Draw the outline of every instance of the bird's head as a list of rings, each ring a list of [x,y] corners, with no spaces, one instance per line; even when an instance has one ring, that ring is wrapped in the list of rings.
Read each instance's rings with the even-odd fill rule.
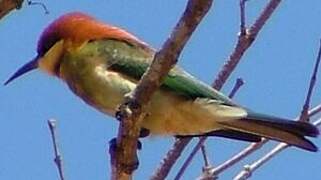
[[[46,72],[51,75],[58,76],[59,78],[59,70],[62,59],[64,52],[69,50],[71,48],[75,48],[79,47],[83,44],[90,41],[102,39],[116,39],[133,43],[146,44],[131,34],[122,29],[101,22],[97,20],[92,17],[80,12],[72,12],[64,15],[53,21],[42,33],[38,41],[37,51],[37,55],[29,62],[24,65],[13,74],[4,84],[6,85],[15,79],[24,74],[30,71],[38,68]]]

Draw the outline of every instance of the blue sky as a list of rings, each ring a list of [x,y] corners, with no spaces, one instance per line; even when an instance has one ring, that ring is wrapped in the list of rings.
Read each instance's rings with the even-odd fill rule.
[[[2,124],[0,128],[0,160],[0,179],[13,179],[17,180],[32,179],[57,179],[57,172],[53,160],[53,150],[47,123],[48,118],[58,119],[58,133],[65,166],[66,179],[86,180],[91,179],[109,179],[110,168],[109,164],[108,141],[116,135],[118,123],[87,105],[69,91],[66,85],[57,79],[50,77],[37,70],[8,85],[0,87],[0,117]],[[300,111],[307,90],[307,86],[315,59],[321,35],[321,0],[310,0],[308,4],[298,1],[284,1],[267,24],[251,48],[247,51],[240,64],[222,91],[228,93],[237,77],[242,77],[246,82],[235,98],[238,103],[258,111],[294,119]],[[38,37],[47,24],[62,14],[75,10],[88,13],[103,21],[125,28],[156,48],[160,48],[185,8],[185,1],[159,0],[149,1],[145,0],[125,1],[70,0],[58,3],[57,1],[43,1],[51,12],[46,16],[40,6],[23,6],[21,10],[12,13],[0,21],[1,54],[0,81],[4,82],[16,69],[35,56]],[[239,26],[238,1],[217,0],[207,16],[193,35],[180,58],[179,64],[204,82],[211,83],[233,48],[236,40]],[[294,148],[287,150],[253,174],[253,179],[320,179],[321,175],[320,153],[310,153]],[[135,175],[136,179],[147,179],[158,165],[161,159],[174,141],[169,137],[154,137],[143,140],[143,150],[139,152],[141,164]],[[211,138],[206,145],[213,164],[218,164],[247,145],[247,143],[217,138]],[[239,171],[245,163],[250,162],[269,150],[275,143],[271,144],[223,174],[220,179],[230,179]],[[248,23],[251,23],[264,5],[264,1],[250,1],[247,6]],[[198,154],[183,179],[195,178],[201,173],[202,157]],[[317,105],[321,100],[320,75],[311,105]],[[313,140],[321,148],[320,138]],[[180,164],[186,156],[186,152],[180,159]],[[175,171],[172,172],[170,177],[175,177]],[[187,152],[194,146],[190,145]]]

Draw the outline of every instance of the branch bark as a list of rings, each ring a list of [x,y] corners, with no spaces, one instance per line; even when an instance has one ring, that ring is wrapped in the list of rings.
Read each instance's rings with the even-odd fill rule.
[[[175,64],[184,46],[202,19],[211,7],[212,0],[205,0],[201,1],[197,0],[189,0],[186,9],[169,38],[164,44],[161,50],[157,52],[152,63],[141,79],[138,85],[133,92],[126,96],[124,102],[120,107],[117,113],[117,116],[120,122],[115,150],[112,157],[112,164],[113,170],[112,179],[131,179],[133,171],[137,169],[138,163],[136,151],[137,151],[137,142],[140,131],[140,125],[145,115],[144,110],[153,94],[161,84],[164,77]]]
[[[234,49],[220,72],[212,85],[215,89],[220,90],[231,74],[248,48],[252,45],[260,31],[264,25],[271,16],[282,0],[271,0],[266,6],[260,15],[256,20],[254,24],[250,27],[249,31],[244,31],[247,33],[243,33],[244,23],[245,22],[243,14],[244,14],[244,11],[241,11],[241,17],[240,34],[238,40]],[[175,156],[179,153],[180,155],[192,138],[182,138],[177,140],[171,149],[165,156],[162,163],[160,165],[155,174],[157,174],[164,169],[163,174],[167,174],[161,177],[166,177],[170,170],[171,169],[167,167],[172,167],[177,160],[179,156]],[[239,0],[245,3],[247,1]],[[200,137],[200,141],[206,142],[201,139]]]
[[[56,130],[57,122],[55,119],[51,119],[47,122],[49,127],[52,140],[53,144],[55,159],[54,157],[54,161],[57,167],[59,174],[60,180],[64,180],[65,179],[64,172],[62,156],[59,149],[58,142],[57,134]]]
[[[250,27],[248,31],[244,31],[244,25],[242,25],[243,22],[244,24],[244,12],[241,11],[241,24],[240,33],[238,39],[236,46],[231,54],[220,72],[215,80],[213,84],[213,87],[218,90],[220,90],[230,75],[234,70],[238,64],[240,60],[246,51],[252,44],[255,40],[258,34],[278,6],[280,4],[281,0],[270,0],[270,1],[256,20],[254,24]],[[242,0],[241,1],[245,3],[246,1]]]
[[[5,16],[10,12],[15,9],[20,9],[22,5],[23,1],[24,0],[1,0],[0,3],[0,19],[1,19]]]

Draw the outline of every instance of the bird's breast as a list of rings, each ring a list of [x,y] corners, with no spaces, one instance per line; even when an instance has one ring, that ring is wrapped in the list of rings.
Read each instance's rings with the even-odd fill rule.
[[[79,59],[75,61],[68,59],[68,61],[63,61],[60,68],[60,75],[64,80],[72,91],[83,100],[88,104],[92,106],[101,111],[110,115],[114,115],[115,110],[122,100],[124,95],[129,92],[135,87],[134,83],[130,81],[125,79],[121,74],[112,71],[108,71],[105,63],[101,59],[96,57],[91,59],[89,58],[83,59]]]

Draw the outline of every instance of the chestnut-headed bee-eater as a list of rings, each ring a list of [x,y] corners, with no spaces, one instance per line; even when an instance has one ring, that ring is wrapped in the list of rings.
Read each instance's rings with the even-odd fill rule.
[[[134,89],[137,83],[152,61],[155,54],[155,50],[135,36],[120,28],[103,23],[85,14],[78,12],[72,12],[64,15],[55,20],[43,31],[38,42],[37,56],[18,70],[5,84],[7,84],[16,78],[29,71],[38,68],[49,74],[57,77],[66,82],[70,89],[86,103],[100,111],[111,116],[115,116],[116,109],[122,102],[125,94]],[[142,127],[148,129],[152,134],[161,135],[188,136],[219,136],[248,141],[260,141],[262,137],[279,141],[310,151],[317,151],[317,147],[304,136],[316,137],[319,133],[316,127],[306,122],[293,121],[254,112],[233,102],[227,97],[176,66],[169,72],[161,86],[152,97],[147,112],[147,117],[143,120]]]

